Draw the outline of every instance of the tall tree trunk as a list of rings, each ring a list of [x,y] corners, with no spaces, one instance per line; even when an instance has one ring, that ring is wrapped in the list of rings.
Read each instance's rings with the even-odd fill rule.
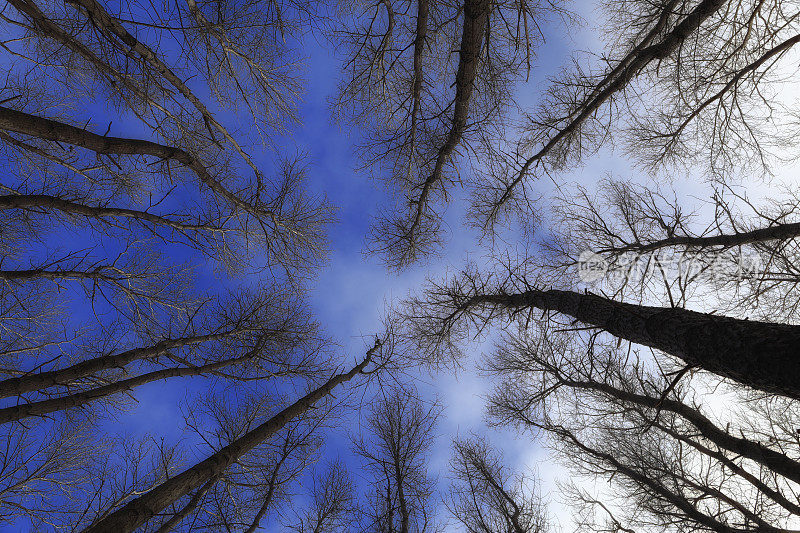
[[[601,328],[618,337],[638,344],[654,348],[682,359],[689,365],[706,370],[757,389],[800,399],[800,326],[747,320],[675,308],[655,307],[623,303],[592,294],[558,290],[531,290],[523,293],[473,296],[464,308],[479,305],[491,305],[516,309],[531,308],[554,311],[570,316],[583,323]]]
[[[200,181],[210,188],[213,192],[233,205],[257,217],[271,214],[266,211],[247,202],[226,188],[220,181],[213,177],[206,167],[200,160],[183,149],[146,140],[99,135],[71,125],[0,106],[0,129],[23,134],[42,139],[72,144],[105,155],[131,155],[150,156],[165,160],[175,161],[192,170],[198,177]]]
[[[407,503],[404,488],[403,490],[404,481],[404,477],[401,471],[400,462],[401,458],[397,457],[394,464],[399,506],[401,520],[400,531],[399,533],[409,533],[410,513]]]
[[[796,483],[800,483],[800,463],[784,454],[762,444],[743,437],[738,437],[719,427],[698,410],[680,401],[670,398],[657,398],[624,390],[602,382],[595,381],[573,380],[566,377],[557,376],[559,383],[571,388],[595,391],[618,400],[647,408],[671,412],[678,415],[693,425],[701,436],[720,448],[753,461],[782,476]]]
[[[194,466],[175,476],[141,496],[131,501],[124,506],[96,524],[86,529],[83,533],[128,533],[145,523],[168,506],[205,484],[210,479],[221,474],[234,462],[246,453],[263,442],[284,427],[288,422],[307,411],[339,385],[351,379],[363,371],[370,361],[373,353],[380,346],[376,344],[367,354],[364,360],[348,372],[335,375],[317,389],[313,390],[259,426]]]
[[[215,371],[228,366],[248,360],[255,356],[255,350],[242,356],[197,366],[169,368],[143,374],[135,377],[122,380],[95,388],[56,398],[29,403],[21,403],[17,405],[0,409],[0,425],[32,416],[40,416],[84,405],[92,401],[126,391],[147,383],[167,378],[196,376]]]
[[[730,248],[745,245],[780,240],[785,240],[800,237],[800,223],[778,223],[771,226],[746,231],[705,236],[696,236],[682,235],[641,243],[633,243],[596,250],[597,253],[619,253],[633,251],[640,253],[646,253],[669,247],[682,247],[694,249],[700,249],[716,247]]]
[[[104,370],[115,368],[120,368],[133,361],[160,356],[173,349],[228,337],[239,332],[243,333],[247,330],[232,330],[223,332],[172,339],[164,339],[151,346],[132,349],[118,354],[102,356],[83,361],[62,369],[20,376],[0,381],[0,398],[19,395],[60,385],[68,385],[76,380]]]
[[[417,0],[417,9],[416,26],[413,57],[414,79],[412,90],[412,95],[413,101],[411,115],[411,124],[409,157],[413,158],[417,148],[418,126],[418,122],[422,96],[423,78],[423,59],[424,49],[426,45],[429,13],[429,0]],[[411,164],[408,169],[411,170]]]
[[[41,194],[26,195],[10,194],[0,196],[0,210],[9,209],[34,209],[38,210],[55,209],[67,214],[99,219],[110,218],[127,218],[171,228],[182,232],[189,231],[221,231],[221,229],[209,224],[193,224],[160,216],[146,211],[115,207],[97,206],[83,204],[54,196]]]
[[[459,53],[459,63],[455,81],[456,91],[451,127],[443,145],[439,148],[433,171],[421,185],[421,191],[415,203],[416,207],[412,228],[416,228],[420,224],[431,189],[440,181],[444,166],[461,140],[469,117],[469,107],[478,70],[480,55],[484,42],[488,20],[490,5],[489,0],[466,0],[464,6],[464,17],[461,43]],[[427,17],[427,3],[424,11],[419,12]],[[415,47],[415,66],[417,62],[417,51]]]
[[[155,532],[158,533],[168,533],[178,526],[182,520],[186,518],[191,512],[195,510],[202,499],[205,495],[213,486],[217,482],[218,478],[212,478],[199,489],[196,492],[186,505],[176,513]]]

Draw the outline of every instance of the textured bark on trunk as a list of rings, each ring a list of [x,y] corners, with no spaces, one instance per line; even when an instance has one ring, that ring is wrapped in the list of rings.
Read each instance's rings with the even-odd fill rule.
[[[49,195],[42,194],[24,195],[11,194],[0,196],[0,209],[35,209],[40,208],[57,210],[67,214],[99,219],[108,218],[128,218],[168,227],[181,231],[213,231],[217,228],[200,224],[191,224],[153,214],[146,211],[115,207],[91,206]]]
[[[97,282],[105,281],[114,284],[120,283],[129,278],[123,274],[117,277],[103,272],[104,269],[112,269],[107,265],[103,265],[94,270],[89,271],[67,270],[55,270],[39,269],[17,270],[0,270],[0,280],[17,281],[36,279],[59,280],[93,280]]]
[[[317,389],[313,390],[259,426],[192,467],[173,477],[141,496],[131,501],[96,524],[86,529],[83,533],[128,533],[145,523],[168,506],[222,473],[236,460],[280,430],[290,421],[313,407],[315,403],[329,394],[337,386],[351,379],[363,371],[370,361],[377,345],[367,353],[363,361],[346,373],[335,375]]]
[[[187,367],[169,368],[147,373],[134,377],[111,383],[107,385],[79,392],[56,398],[29,403],[24,403],[6,408],[0,409],[0,424],[16,421],[32,416],[40,416],[59,411],[82,406],[92,401],[130,390],[141,385],[166,378],[196,376],[215,371],[220,369],[252,358],[254,354],[250,353],[243,356],[193,367]]]
[[[226,331],[226,332],[186,337],[174,339],[164,339],[151,346],[133,349],[114,355],[101,356],[83,361],[62,369],[15,377],[0,381],[0,398],[13,396],[61,385],[66,385],[76,380],[104,370],[115,368],[120,368],[133,361],[164,355],[167,351],[186,346],[228,337],[240,331]]]
[[[469,107],[478,70],[479,60],[485,37],[490,5],[489,0],[465,0],[464,15],[461,43],[459,53],[459,63],[455,81],[456,89],[452,122],[451,127],[444,144],[439,148],[433,171],[421,185],[421,192],[416,202],[416,212],[413,224],[414,228],[419,225],[432,187],[439,181],[445,164],[461,140],[469,117]],[[417,51],[415,47],[415,65]]]
[[[99,154],[112,155],[135,155],[156,157],[165,160],[173,160],[192,170],[202,182],[218,195],[237,207],[258,217],[270,214],[243,200],[227,189],[211,175],[201,161],[183,149],[145,140],[99,135],[71,125],[0,106],[0,129],[7,131],[28,135],[41,139],[61,142],[85,148]]]
[[[475,296],[469,305],[491,304],[515,309],[530,307],[558,312],[570,316],[583,323],[601,328],[618,337],[641,345],[648,346],[678,357],[688,364],[757,389],[800,399],[800,326],[747,320],[675,308],[667,308],[636,305],[615,301],[592,294],[557,290],[532,290],[525,293]]]
[[[634,56],[625,58],[626,64],[624,68],[612,70],[600,83],[604,88],[599,91],[594,91],[579,107],[579,111],[569,123],[555,133],[540,150],[527,159],[520,171],[501,198],[501,204],[510,196],[511,191],[524,177],[531,165],[544,157],[561,141],[576,131],[585,120],[593,114],[613,95],[624,88],[650,63],[665,58],[680,46],[683,41],[698,29],[703,22],[725,5],[726,0],[703,0],[659,42],[636,50]]]
[[[720,428],[699,411],[679,401],[669,398],[656,398],[649,396],[625,391],[604,383],[589,381],[581,381],[562,379],[561,382],[568,387],[598,391],[603,394],[619,400],[648,408],[671,412],[682,417],[694,426],[702,437],[712,442],[720,448],[749,459],[790,480],[800,484],[800,463],[783,454],[761,444],[742,437],[737,437]]]

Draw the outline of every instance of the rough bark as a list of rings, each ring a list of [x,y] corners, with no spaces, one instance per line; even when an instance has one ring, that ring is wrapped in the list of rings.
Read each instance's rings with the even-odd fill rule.
[[[616,93],[624,88],[648,65],[654,61],[664,59],[679,47],[684,40],[698,29],[703,22],[716,12],[725,4],[727,0],[703,0],[672,30],[658,42],[641,48],[636,47],[634,56],[624,58],[626,63],[624,68],[614,70],[598,84],[604,87],[601,91],[593,91],[578,107],[579,112],[563,127],[557,130],[540,149],[526,160],[516,177],[506,189],[497,203],[502,205],[510,196],[512,191],[524,178],[531,165],[545,157],[557,144],[576,131],[586,119],[593,114]]]
[[[630,304],[612,300],[592,294],[557,290],[531,290],[523,293],[513,294],[481,295],[473,297],[465,307],[486,304],[517,309],[532,308],[555,311],[570,316],[583,323],[601,328],[618,337],[638,344],[651,347],[680,358],[689,365],[700,368],[757,389],[800,399],[800,326],[747,320],[677,308],[665,308]]]
[[[394,464],[395,474],[395,480],[397,484],[397,489],[400,515],[401,519],[400,529],[400,533],[409,533],[410,519],[410,512],[407,503],[403,486],[405,482],[400,463],[401,458],[397,457]]]
[[[101,265],[91,270],[84,271],[63,269],[63,270],[32,269],[18,270],[0,270],[0,280],[17,281],[36,279],[59,280],[73,279],[86,280],[94,280],[98,282],[106,281],[113,284],[117,284],[126,279],[126,275],[119,270],[120,275],[116,276],[103,272],[103,270],[115,270],[114,267],[107,265]]]
[[[43,372],[11,378],[0,381],[0,398],[14,396],[61,385],[67,385],[78,379],[86,377],[101,371],[116,368],[121,368],[133,361],[160,356],[174,349],[228,337],[243,330],[233,330],[224,332],[171,339],[164,339],[151,346],[132,349],[115,355],[108,355],[89,359],[62,369]]]
[[[145,140],[115,137],[99,135],[74,126],[0,106],[0,129],[31,136],[42,139],[66,143],[88,149],[98,154],[111,155],[129,155],[150,156],[165,160],[173,160],[192,170],[204,184],[219,196],[239,208],[257,217],[271,214],[254,206],[240,198],[230,191],[218,180],[213,177],[201,161],[183,149]]]
[[[320,387],[310,392],[259,426],[194,466],[171,478],[152,490],[128,503],[124,506],[96,524],[86,529],[84,533],[128,533],[145,523],[168,506],[223,472],[236,460],[280,430],[290,421],[313,407],[315,403],[325,397],[337,386],[351,379],[363,371],[370,361],[373,353],[379,346],[377,345],[368,352],[364,360],[348,372],[335,375]]]
[[[444,166],[463,137],[469,116],[469,107],[478,70],[480,55],[483,46],[488,20],[490,2],[486,0],[465,0],[464,17],[461,43],[459,53],[459,63],[455,81],[456,91],[451,127],[444,143],[439,149],[434,167],[431,173],[421,185],[420,194],[414,202],[416,207],[412,228],[419,226],[427,204],[428,197],[432,189],[441,179]],[[415,45],[415,65],[417,61],[417,50]]]
[[[99,219],[110,218],[128,218],[161,226],[165,226],[182,232],[189,231],[220,231],[220,229],[209,225],[188,223],[160,216],[146,211],[115,207],[93,206],[72,201],[50,195],[40,194],[22,195],[11,194],[0,196],[0,210],[7,209],[35,209],[40,208],[57,210],[67,214]]]
[[[82,406],[92,401],[125,391],[150,382],[173,377],[185,377],[202,375],[252,358],[255,355],[251,352],[243,356],[198,366],[170,368],[147,373],[134,377],[111,383],[107,385],[56,398],[29,403],[25,403],[0,409],[0,424],[11,422],[34,416],[40,416],[59,411]]]

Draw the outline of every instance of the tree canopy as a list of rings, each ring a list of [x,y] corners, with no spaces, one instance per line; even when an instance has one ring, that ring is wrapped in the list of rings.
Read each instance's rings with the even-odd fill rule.
[[[618,532],[800,532],[800,320],[800,192],[794,182],[799,5],[780,0],[630,0],[584,5],[545,0],[195,1],[8,0],[2,9],[0,118],[0,366],[0,525],[19,530],[110,532],[222,531],[547,533],[561,529]],[[557,460],[560,474],[535,472]]]

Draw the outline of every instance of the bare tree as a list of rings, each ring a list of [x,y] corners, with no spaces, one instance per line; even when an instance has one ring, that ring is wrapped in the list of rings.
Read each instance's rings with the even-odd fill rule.
[[[479,154],[484,140],[505,122],[505,111],[513,105],[512,88],[521,71],[529,72],[536,49],[544,36],[540,24],[553,13],[567,14],[563,7],[552,2],[484,1],[446,2],[423,0],[413,2],[389,0],[370,4],[344,3],[346,25],[332,32],[343,51],[345,79],[336,102],[336,111],[366,128],[368,137],[362,149],[363,166],[373,170],[374,175],[398,190],[398,205],[376,221],[369,248],[383,256],[390,267],[400,270],[431,252],[441,242],[441,220],[435,204],[448,201],[452,187],[463,179],[462,159]]]
[[[544,533],[549,529],[548,518],[540,495],[528,476],[511,472],[497,452],[493,450],[485,439],[478,437],[455,440],[451,469],[454,480],[445,502],[453,516],[471,533],[491,533],[498,532],[521,533]]]
[[[537,288],[527,278],[505,280],[468,271],[446,284],[431,284],[424,297],[412,299],[406,312],[411,326],[408,336],[411,343],[420,350],[420,355],[438,360],[459,355],[459,343],[470,329],[481,331],[496,318],[523,315],[530,324],[536,311],[553,312],[556,322],[580,322],[592,329],[605,331],[623,340],[653,348],[681,359],[688,367],[699,368],[759,390],[795,397],[800,394],[792,376],[800,328],[790,324],[754,321],[672,307],[659,307],[627,303],[587,292]]]
[[[795,127],[790,103],[779,94],[780,83],[786,81],[787,59],[798,42],[796,14],[781,3],[665,0],[658,2],[605,2],[607,52],[595,53],[592,61],[577,60],[549,83],[538,106],[517,123],[521,139],[509,134],[513,93],[497,87],[521,80],[520,71],[529,70],[537,39],[545,36],[538,26],[550,12],[566,15],[562,6],[524,3],[459,4],[374,2],[346,19],[356,21],[337,34],[344,41],[346,78],[336,108],[352,107],[356,122],[369,126],[363,160],[374,174],[396,185],[401,202],[376,223],[371,249],[385,255],[390,266],[400,268],[433,251],[442,238],[436,203],[447,203],[452,196],[453,184],[468,181],[472,194],[469,219],[490,234],[496,222],[509,215],[525,219],[534,215],[532,180],[548,176],[556,180],[561,172],[575,167],[613,139],[635,159],[653,169],[703,162],[723,182],[744,170],[768,171],[779,151],[789,148]],[[446,86],[456,87],[454,98],[440,87],[443,72],[451,73]],[[476,162],[469,178],[458,164],[465,159]],[[458,68],[445,59],[454,49],[459,51]],[[450,30],[464,12],[463,27]],[[480,27],[486,11],[486,30]],[[486,44],[475,48],[483,36]],[[473,70],[471,57],[479,59]],[[471,89],[463,83],[472,78]]]
[[[797,309],[796,261],[798,229],[797,222],[797,193],[790,187],[773,187],[759,200],[751,199],[744,188],[723,184],[710,188],[708,201],[693,204],[670,191],[616,180],[602,182],[595,195],[581,187],[576,191],[564,190],[556,205],[558,233],[544,247],[548,256],[542,266],[553,271],[553,276],[575,278],[587,257],[600,262],[603,271],[588,281],[593,291],[616,295],[629,301],[660,300],[677,307],[703,305],[735,316],[768,319],[778,316],[791,320]]]
[[[313,374],[325,365],[323,350],[325,340],[303,309],[293,305],[287,296],[277,292],[258,295],[237,294],[213,304],[217,309],[216,316],[206,315],[207,323],[190,323],[183,325],[180,337],[165,335],[157,343],[119,352],[105,352],[64,367],[9,378],[2,381],[2,397],[24,397],[23,402],[1,409],[0,419],[5,423],[32,416],[40,416],[85,405],[122,392],[128,392],[137,386],[157,380],[175,377],[207,375],[229,380],[244,381],[264,380],[289,375],[300,376]]]
[[[355,505],[355,488],[342,463],[337,461],[331,464],[328,468],[313,479],[310,491],[311,497],[311,505],[297,517],[297,521],[289,527],[298,533],[336,533],[342,531],[346,531],[355,524],[357,517],[357,509]]]
[[[0,94],[0,158],[6,171],[0,183],[0,410],[8,445],[0,453],[3,520],[21,517],[36,526],[75,529],[101,524],[123,505],[172,479],[183,465],[174,459],[175,444],[119,435],[123,425],[113,423],[136,398],[139,385],[193,375],[207,391],[234,383],[241,389],[320,381],[333,372],[328,342],[305,305],[304,285],[328,255],[325,231],[334,214],[326,199],[305,192],[307,168],[303,155],[277,155],[275,138],[297,120],[299,50],[285,36],[302,34],[316,18],[312,3],[263,1],[246,3],[194,1],[148,6],[129,1],[114,6],[93,0],[58,2],[12,0],[0,10],[4,32],[0,48],[8,66]],[[211,529],[222,526],[209,516],[256,528],[262,516],[273,513],[303,466],[315,437],[293,425],[275,420],[248,459],[224,469],[169,503],[171,507],[143,528],[186,528],[188,519]],[[241,418],[230,442],[215,442],[213,453],[241,439],[264,411],[249,403],[228,405]],[[259,290],[242,291],[235,275],[258,272],[262,278]]]
[[[798,466],[793,457],[796,438],[785,432],[784,419],[792,411],[777,414],[794,402],[769,397],[754,401],[738,413],[732,411],[723,417],[724,426],[714,421],[702,404],[709,394],[692,401],[690,394],[700,395],[688,378],[678,383],[669,373],[657,372],[636,351],[621,358],[620,349],[595,334],[579,336],[553,332],[536,337],[522,336],[508,339],[490,362],[489,369],[507,381],[492,398],[489,411],[496,422],[514,424],[551,435],[554,448],[582,475],[615,479],[613,492],[597,497],[574,485],[568,494],[590,507],[599,507],[610,531],[625,531],[651,528],[664,531],[694,529],[707,531],[790,530],[799,510],[794,489]]]
[[[365,520],[364,529],[383,533],[419,533],[438,530],[432,510],[433,481],[428,474],[427,463],[428,455],[434,436],[434,429],[440,408],[435,404],[426,408],[416,391],[397,388],[384,392],[369,414],[366,427],[370,433],[356,440],[356,452],[365,460],[372,477],[372,491],[369,508],[364,509]]]
[[[629,155],[656,170],[672,164],[686,165],[703,159],[716,176],[725,179],[744,168],[756,171],[769,169],[777,149],[786,147],[792,125],[786,118],[791,114],[783,100],[772,95],[783,78],[781,61],[797,43],[796,14],[785,11],[779,2],[730,3],[720,0],[681,2],[669,0],[655,3],[632,2],[603,4],[608,14],[607,34],[610,52],[601,56],[601,65],[567,69],[553,81],[540,106],[522,126],[523,138],[516,144],[515,155],[495,167],[491,194],[478,192],[474,210],[489,225],[503,213],[526,212],[527,182],[531,177],[557,176],[560,171],[576,166],[612,138],[628,146]]]
[[[329,408],[315,410],[311,416],[303,415],[294,419],[280,432],[260,444],[238,460],[220,476],[214,477],[191,495],[176,501],[162,513],[163,521],[156,531],[205,530],[235,529],[249,531],[257,530],[265,518],[280,512],[290,495],[289,488],[298,478],[312,460],[320,442],[314,435],[320,424],[324,422]],[[199,398],[186,407],[186,424],[214,452],[231,443],[268,418],[277,397],[249,395],[235,403],[229,401],[233,390],[224,389],[212,398]],[[209,422],[215,430],[208,431]]]
[[[241,460],[243,456],[280,430],[297,417],[302,415],[331,393],[334,388],[362,373],[370,362],[372,354],[381,347],[376,343],[363,360],[347,372],[334,375],[322,384],[280,411],[264,422],[243,434],[203,460],[180,473],[170,478],[146,493],[129,501],[106,517],[86,529],[87,532],[122,531],[132,531],[145,523],[170,505],[195,491],[202,491],[208,483],[222,475],[231,466]]]

